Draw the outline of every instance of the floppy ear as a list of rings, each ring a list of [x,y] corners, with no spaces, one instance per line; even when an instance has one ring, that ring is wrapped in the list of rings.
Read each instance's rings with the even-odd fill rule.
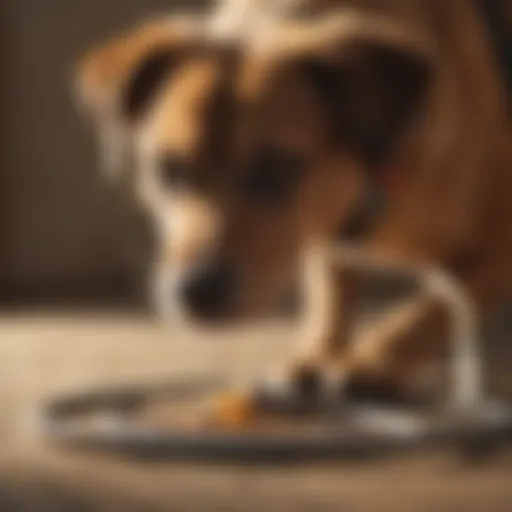
[[[122,166],[129,139],[138,123],[142,118],[156,96],[161,85],[171,76],[172,72],[186,57],[193,47],[199,23],[193,18],[174,18],[172,19],[147,23],[131,32],[113,40],[88,53],[78,65],[75,78],[79,105],[96,122],[99,133],[104,165],[109,173],[118,174]]]
[[[434,71],[433,62],[429,52],[412,37],[408,38],[404,32],[397,28],[375,24],[375,30],[371,26],[360,30],[352,30],[344,33],[336,40],[325,45],[322,51],[306,59],[301,65],[302,72],[325,108],[331,131],[337,141],[360,153],[370,165],[378,165],[386,160],[409,125],[418,114],[428,91]]]

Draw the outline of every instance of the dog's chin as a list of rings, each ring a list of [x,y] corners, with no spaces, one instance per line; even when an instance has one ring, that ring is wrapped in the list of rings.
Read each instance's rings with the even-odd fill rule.
[[[166,325],[187,330],[196,328],[209,329],[230,328],[236,325],[241,325],[267,318],[284,317],[289,317],[296,314],[298,309],[298,294],[297,283],[288,281],[284,287],[282,281],[279,286],[267,287],[256,290],[252,288],[247,289],[228,305],[221,307],[213,307],[200,311],[192,309],[178,296],[167,292],[173,283],[172,274],[158,274],[152,285],[152,309],[158,321]]]
[[[165,325],[180,328],[187,330],[198,328],[220,328],[239,323],[256,315],[256,312],[251,312],[240,307],[234,307],[218,309],[214,308],[208,311],[195,311],[184,303],[178,299],[168,295],[164,297],[160,294],[154,293],[153,310],[157,320]]]

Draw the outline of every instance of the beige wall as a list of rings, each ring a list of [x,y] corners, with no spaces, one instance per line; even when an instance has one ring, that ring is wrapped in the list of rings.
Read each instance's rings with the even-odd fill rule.
[[[2,245],[0,260],[0,281],[2,290],[27,294],[41,293],[51,294],[98,288],[113,280],[120,285],[127,282],[144,268],[145,246],[138,238],[144,232],[127,195],[120,190],[105,187],[98,172],[92,135],[76,114],[71,100],[69,80],[72,63],[90,44],[108,36],[112,32],[152,13],[159,12],[176,3],[169,0],[4,0],[0,3],[2,44],[2,87],[1,93],[2,125],[0,196],[0,238]]]

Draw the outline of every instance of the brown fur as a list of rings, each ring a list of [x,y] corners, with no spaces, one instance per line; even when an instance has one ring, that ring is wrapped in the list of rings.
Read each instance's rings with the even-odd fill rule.
[[[266,10],[265,24],[231,37],[213,39],[206,23],[194,36],[196,45],[211,49],[182,57],[170,80],[151,95],[151,108],[145,109],[136,134],[141,161],[139,190],[158,219],[180,217],[179,243],[164,228],[160,264],[163,268],[172,263],[183,276],[207,254],[231,259],[244,270],[236,314],[247,314],[270,302],[319,244],[332,243],[337,226],[346,222],[357,204],[363,200],[366,182],[392,170],[401,187],[387,191],[388,208],[363,242],[369,251],[385,252],[405,261],[420,262],[447,269],[462,282],[481,315],[486,314],[509,293],[512,262],[512,155],[504,89],[484,27],[471,2],[411,0],[348,1],[297,0],[279,14],[261,1],[254,12]],[[298,361],[298,368],[328,364],[359,378],[385,379],[400,383],[446,341],[448,323],[445,309],[433,298],[420,296],[386,319],[355,348],[348,344],[356,284],[349,272],[332,270],[323,258],[316,258],[311,297],[320,288],[323,299],[313,299],[315,323]],[[82,82],[97,108],[105,110],[98,98],[115,88],[114,98],[119,98],[119,84],[154,44],[162,44],[159,29],[150,28],[93,55],[81,70]],[[262,149],[271,147],[299,157],[303,168],[294,191],[271,206],[261,207],[243,197],[237,188]],[[185,162],[191,186],[181,192],[165,188],[159,179],[163,159]]]

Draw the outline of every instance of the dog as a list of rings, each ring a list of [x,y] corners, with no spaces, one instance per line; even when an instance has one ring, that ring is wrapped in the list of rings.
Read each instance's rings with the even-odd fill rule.
[[[88,53],[79,63],[76,76],[82,105],[97,123],[111,166],[130,148],[136,160],[136,189],[155,222],[161,246],[155,256],[154,294],[164,315],[172,311],[201,323],[231,321],[260,313],[275,302],[298,274],[304,277],[308,325],[299,349],[286,373],[295,384],[310,386],[324,371],[359,390],[387,389],[400,393],[411,388],[423,369],[447,346],[450,324],[446,306],[437,295],[421,292],[386,316],[353,344],[355,300],[360,288],[357,273],[334,265],[326,254],[339,235],[369,254],[382,254],[398,264],[425,265],[448,272],[469,297],[476,316],[484,320],[509,293],[512,275],[512,144],[505,83],[486,24],[476,3],[417,0],[294,0],[288,1],[240,0],[224,2],[211,13],[152,20]],[[384,207],[371,213],[368,198],[377,196]],[[356,218],[365,219],[357,231],[348,230]]]

